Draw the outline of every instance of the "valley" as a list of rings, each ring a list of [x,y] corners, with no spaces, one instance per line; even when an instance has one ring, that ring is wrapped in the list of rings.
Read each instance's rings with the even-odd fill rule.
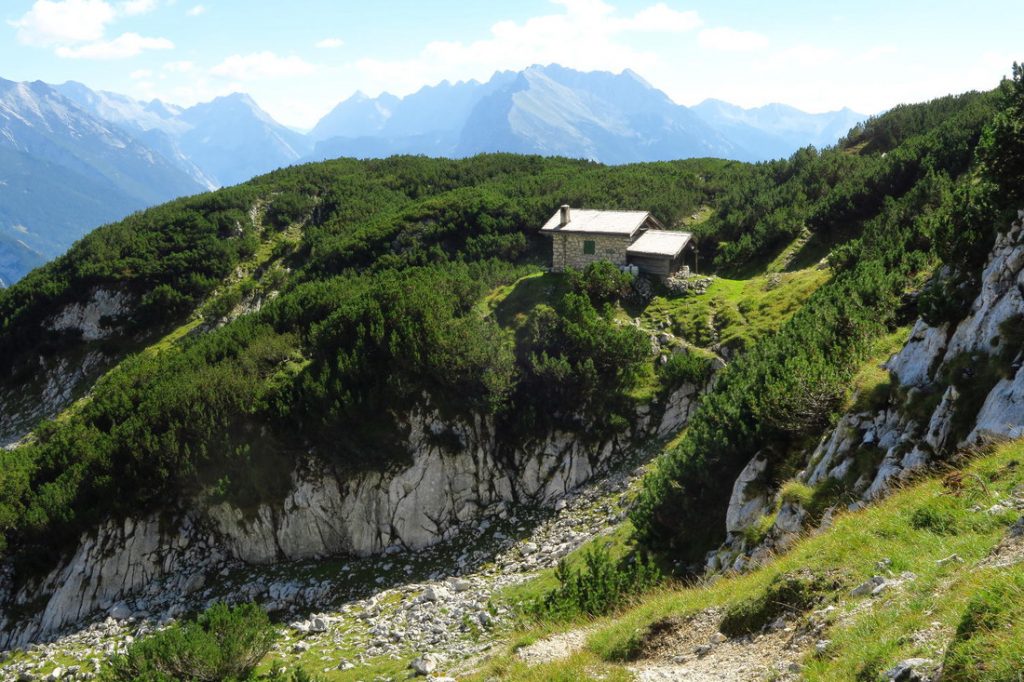
[[[1024,482],[1020,464],[1024,239],[1020,122],[1024,119],[1024,70],[995,89],[902,106],[851,129],[838,145],[759,164],[711,158],[611,165],[581,159],[502,153],[463,158],[337,159],[276,170],[239,185],[164,203],[90,232],[65,253],[0,293],[0,650],[0,674],[16,679],[166,680],[201,675],[172,666],[209,665],[229,649],[247,666],[223,659],[209,679],[342,680],[429,678],[479,680],[666,679],[1004,679],[1019,666],[1024,623],[1016,612]],[[556,273],[540,227],[561,205],[650,212],[662,226],[692,235],[699,272],[662,279],[633,276],[604,261]]]

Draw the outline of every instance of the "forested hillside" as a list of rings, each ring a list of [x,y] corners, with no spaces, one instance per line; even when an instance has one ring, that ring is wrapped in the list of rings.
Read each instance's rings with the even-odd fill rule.
[[[647,545],[669,550],[670,555],[696,561],[724,538],[724,524],[706,524],[707,516],[724,520],[733,484],[745,464],[759,454],[766,459],[770,480],[783,481],[805,465],[804,455],[836,418],[859,366],[870,354],[873,340],[920,314],[927,319],[960,319],[978,292],[981,265],[989,253],[998,229],[1005,229],[1016,215],[1022,183],[1020,142],[1013,132],[1020,130],[1024,83],[1018,68],[996,93],[972,93],[899,108],[852,130],[837,148],[820,155],[799,153],[787,162],[759,167],[723,198],[718,215],[705,229],[728,240],[717,247],[716,263],[734,268],[805,231],[808,246],[817,241],[833,245],[829,258],[834,275],[780,331],[731,365],[701,407],[684,440],[664,458],[655,474],[648,478],[632,517]],[[942,264],[944,273],[918,294],[925,280]]]
[[[428,392],[453,410],[481,410],[499,415],[511,433],[527,433],[553,421],[591,420],[605,429],[621,428],[627,393],[641,380],[649,351],[634,330],[611,325],[602,301],[571,294],[540,309],[515,333],[473,312],[476,301],[497,286],[511,283],[547,259],[536,229],[558,204],[649,209],[665,224],[676,225],[703,206],[714,206],[713,218],[697,227],[702,261],[725,273],[765,260],[802,234],[804,259],[841,244],[830,258],[836,276],[780,334],[765,341],[728,371],[681,450],[654,481],[636,520],[652,542],[667,537],[658,509],[672,509],[672,531],[699,547],[683,509],[716,510],[728,481],[716,462],[739,462],[767,443],[780,454],[821,428],[868,340],[894,322],[905,304],[903,293],[935,266],[939,231],[985,123],[995,111],[995,94],[970,94],[898,109],[857,129],[836,149],[800,151],[789,160],[757,165],[701,160],[610,168],[584,162],[501,155],[454,161],[406,157],[364,162],[341,160],[278,171],[243,185],[158,207],[94,232],[65,255],[0,296],[0,347],[9,391],[31,380],[34,366],[99,345],[112,363],[125,357],[72,412],[39,428],[30,442],[6,454],[0,521],[15,547],[77,531],[113,511],[127,512],[183,492],[209,487],[241,499],[270,495],[274,478],[253,471],[287,471],[296,453],[313,449],[347,467],[377,466],[402,453],[390,450],[387,411]],[[52,319],[65,306],[86,304],[97,290],[115,290],[129,302],[119,314],[103,318],[111,332],[90,341],[73,328],[54,334]],[[128,357],[166,334],[175,341]],[[670,495],[656,480],[676,481]]]
[[[475,312],[476,302],[487,292],[535,270],[547,258],[536,231],[556,205],[649,207],[669,225],[715,198],[743,166],[731,162],[695,161],[615,168],[580,162],[499,155],[456,161],[401,158],[369,162],[342,160],[280,171],[237,187],[161,206],[92,233],[66,255],[34,272],[0,297],[0,342],[5,391],[32,384],[38,368],[96,351],[116,366],[65,416],[41,426],[27,444],[5,453],[0,523],[13,546],[68,537],[111,512],[128,513],[192,491],[211,488],[234,499],[273,498],[298,454],[312,449],[347,469],[381,466],[404,454],[387,446],[395,439],[388,412],[416,402],[425,391],[455,412],[475,410],[497,415],[510,433],[529,433],[549,422],[590,420],[603,429],[622,428],[625,395],[650,369],[649,348],[637,329],[610,325],[601,300],[570,292],[537,309],[516,333]],[[78,327],[55,332],[54,318],[62,309],[88,305],[97,291],[117,291],[123,308],[102,318],[103,332],[84,339]]]
[[[343,159],[280,170],[238,186],[165,204],[92,232],[66,254],[0,293],[0,433],[12,446],[0,452],[0,538],[11,594],[30,595],[35,582],[65,559],[95,528],[131,529],[202,504],[214,524],[235,513],[232,529],[259,528],[305,492],[297,470],[327,470],[335,487],[380,472],[418,471],[409,443],[453,457],[487,440],[497,461],[537,445],[540,459],[565,453],[551,443],[584,443],[619,455],[608,439],[627,433],[688,386],[687,402],[706,390],[685,430],[674,438],[643,483],[629,514],[640,550],[654,552],[662,569],[690,573],[722,539],[731,489],[744,465],[760,452],[775,483],[794,477],[807,451],[845,410],[854,376],[885,337],[922,314],[928,320],[960,319],[980,288],[980,266],[1020,198],[1024,83],[1020,68],[994,92],[959,95],[899,108],[856,127],[834,148],[800,150],[789,159],[755,165],[710,159],[618,166],[532,156],[484,155],[462,160],[398,157],[373,161]],[[681,287],[636,282],[609,265],[563,275],[544,272],[549,246],[536,232],[555,209],[562,205],[649,210],[665,225],[694,232],[699,267],[716,277]],[[366,512],[367,551],[395,548],[397,513],[383,522]],[[44,586],[17,604],[31,618],[58,588]],[[291,556],[279,531],[259,560]],[[515,499],[511,483],[498,477],[478,486],[508,487],[506,493],[472,500]],[[420,484],[397,478],[397,510]],[[637,580],[634,588],[653,583],[657,572],[641,561]],[[434,486],[460,487],[471,475],[460,469]],[[568,482],[586,480],[596,459],[565,475]],[[444,536],[442,520],[429,519],[431,538]],[[475,508],[448,512],[460,521],[476,518]],[[239,551],[238,538],[224,531],[226,551]],[[295,556],[319,556],[322,544]]]

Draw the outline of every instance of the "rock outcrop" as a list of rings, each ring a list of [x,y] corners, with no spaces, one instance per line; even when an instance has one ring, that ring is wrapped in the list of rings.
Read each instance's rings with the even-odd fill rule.
[[[734,484],[727,513],[726,524],[729,533],[738,533],[751,526],[759,520],[768,509],[769,502],[767,486],[760,485],[768,464],[768,459],[759,454],[747,464]]]
[[[47,329],[55,333],[78,334],[83,344],[81,349],[72,354],[49,357],[39,355],[37,366],[32,368],[34,381],[18,386],[18,390],[0,391],[0,447],[9,447],[24,437],[40,420],[54,416],[80,395],[101,374],[116,361],[94,342],[110,338],[119,332],[118,322],[131,308],[133,297],[128,293],[114,289],[97,288],[89,293],[87,301],[67,304],[60,311],[45,322]]]
[[[73,303],[66,306],[50,320],[49,327],[52,331],[61,332],[71,331],[79,333],[84,341],[93,341],[108,338],[116,331],[116,320],[130,309],[132,297],[123,291],[98,288],[91,292],[90,298],[85,303]]]
[[[1024,348],[1012,347],[1020,342],[1019,334],[1006,333],[1024,325],[1024,210],[1009,230],[998,237],[983,272],[980,291],[964,318],[955,325],[932,326],[923,320],[917,320],[904,347],[884,365],[890,374],[891,390],[887,404],[876,412],[846,413],[810,454],[798,480],[814,488],[830,482],[861,498],[849,506],[855,507],[885,496],[893,485],[957,450],[999,440],[1024,436]],[[760,558],[788,543],[798,533],[809,516],[796,503],[777,501],[772,505],[764,501],[762,514],[752,513],[752,500],[735,496],[729,508],[728,539],[725,547],[709,555],[708,566],[713,569],[744,564],[747,557]],[[742,531],[760,522],[763,514],[778,511],[767,540],[757,548],[746,547]],[[737,487],[762,489],[773,482],[754,479],[756,457],[739,477]],[[953,379],[956,375],[973,396],[965,396]]]
[[[160,614],[173,610],[175,595],[185,595],[201,587],[207,573],[223,570],[224,559],[259,564],[340,554],[362,555],[424,548],[457,534],[461,524],[503,513],[511,504],[553,505],[646,439],[677,430],[685,423],[697,399],[698,389],[684,385],[661,405],[645,406],[629,432],[598,441],[556,429],[534,441],[511,447],[499,441],[489,418],[446,420],[428,406],[406,416],[406,442],[412,463],[391,470],[342,475],[312,458],[293,471],[291,490],[281,504],[265,504],[249,514],[226,503],[207,505],[198,500],[187,508],[168,510],[145,518],[107,523],[82,537],[76,550],[48,575],[13,589],[11,571],[0,573],[0,650],[48,638],[73,625],[111,614],[129,600],[137,610],[140,602]],[[34,615],[16,619],[8,614],[30,610],[37,605]]]

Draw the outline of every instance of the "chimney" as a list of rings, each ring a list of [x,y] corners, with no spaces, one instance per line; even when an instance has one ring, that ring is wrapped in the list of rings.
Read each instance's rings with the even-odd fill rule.
[[[570,206],[567,204],[565,204],[560,207],[560,226],[566,226],[570,221]]]

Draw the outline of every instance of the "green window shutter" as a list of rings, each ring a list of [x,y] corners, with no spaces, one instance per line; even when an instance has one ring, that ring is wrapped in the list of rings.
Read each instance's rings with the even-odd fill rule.
[[[583,243],[583,253],[586,255],[591,255],[595,254],[595,242],[590,240],[585,240]]]

